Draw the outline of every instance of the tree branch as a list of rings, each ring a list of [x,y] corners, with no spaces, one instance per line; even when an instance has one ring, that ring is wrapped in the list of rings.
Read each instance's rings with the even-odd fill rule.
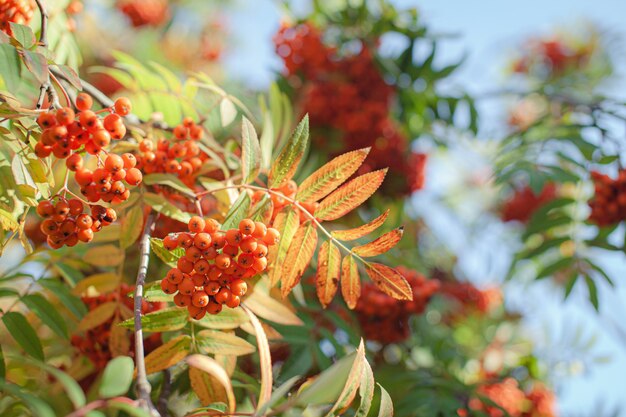
[[[50,81],[50,74],[48,71],[48,75],[45,81],[40,85],[40,91],[36,106],[37,109],[41,109],[47,92],[48,95],[48,99],[52,108],[56,108],[60,107],[57,94]],[[47,10],[44,4],[44,0],[35,0],[39,10],[41,18],[41,27],[40,31],[39,42],[44,48],[48,47],[47,37],[48,15]]]
[[[141,239],[140,244],[140,252],[139,265],[134,296],[134,321],[135,343],[135,360],[137,371],[137,376],[136,389],[138,397],[138,401],[142,407],[150,412],[152,416],[160,417],[159,413],[152,402],[150,395],[151,390],[151,386],[147,379],[145,363],[142,327],[141,321],[142,309],[143,291],[149,263],[150,249],[150,236],[154,227],[155,221],[155,215],[152,213],[148,215]]]
[[[159,396],[157,407],[162,416],[167,416],[169,415],[167,407],[168,402],[168,398],[170,394],[171,388],[171,374],[168,368],[163,371],[163,381],[161,389]]]

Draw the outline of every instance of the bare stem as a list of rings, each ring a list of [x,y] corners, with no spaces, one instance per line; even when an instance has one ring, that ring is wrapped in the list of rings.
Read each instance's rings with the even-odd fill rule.
[[[47,92],[50,105],[51,107],[56,108],[60,107],[57,94],[50,81],[50,72],[48,71],[46,79],[41,85],[38,99],[36,105],[36,109],[41,109],[43,105],[44,100]],[[47,49],[48,46],[47,37],[48,17],[49,19],[48,13],[43,0],[35,0],[39,10],[41,18],[41,24],[39,40],[40,45]]]
[[[136,282],[136,286],[134,296],[134,321],[135,343],[135,359],[137,371],[137,378],[136,389],[140,406],[150,412],[152,416],[161,416],[152,402],[150,395],[151,386],[147,379],[147,375],[145,363],[142,327],[141,323],[143,291],[149,263],[150,247],[150,236],[154,227],[155,221],[155,215],[151,213],[148,215],[141,239],[140,244],[139,267]]]
[[[162,416],[167,416],[169,415],[167,407],[168,402],[168,398],[170,394],[171,388],[171,374],[168,368],[163,371],[163,382],[160,393],[157,406],[158,410]]]

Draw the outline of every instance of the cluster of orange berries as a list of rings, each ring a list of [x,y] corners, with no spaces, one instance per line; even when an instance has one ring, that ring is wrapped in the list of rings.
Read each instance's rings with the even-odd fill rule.
[[[555,398],[553,393],[542,385],[536,384],[530,392],[526,393],[519,387],[518,381],[513,378],[509,377],[500,381],[486,384],[479,387],[477,392],[480,396],[486,397],[498,406],[487,404],[477,397],[470,398],[468,405],[468,409],[461,409],[457,410],[457,414],[461,417],[466,417],[472,415],[469,410],[481,412],[490,417],[555,417]]]
[[[163,241],[165,249],[172,250],[182,246],[186,253],[178,259],[177,267],[170,270],[161,282],[161,288],[167,294],[175,294],[174,301],[177,306],[187,308],[191,317],[199,321],[206,313],[218,314],[224,305],[235,309],[247,291],[246,280],[264,271],[267,267],[267,248],[277,243],[280,235],[276,229],[267,227],[264,223],[245,219],[240,222],[239,227],[224,231],[220,231],[220,224],[213,219],[204,219],[199,216],[193,216],[188,225],[189,233],[172,234],[165,237]]]
[[[94,203],[101,200],[105,202],[116,204],[127,200],[130,195],[130,191],[126,185],[136,186],[142,182],[143,176],[140,170],[136,168],[137,161],[134,155],[130,153],[126,153],[122,155],[108,154],[102,167],[97,168],[93,171],[84,167],[82,157],[76,153],[67,158],[66,162],[68,169],[75,172],[75,180],[81,188],[81,192],[90,202]]]
[[[403,274],[413,289],[413,301],[398,301],[379,290],[373,283],[369,282],[364,285],[361,296],[355,310],[360,324],[367,339],[378,341],[384,344],[401,342],[410,336],[409,320],[410,316],[423,313],[429,301],[439,288],[439,280],[427,280],[423,275],[403,267],[398,267],[399,272]]]
[[[274,39],[277,54],[282,58],[287,71],[288,80],[302,99],[301,105],[310,118],[312,126],[325,128],[313,136],[318,144],[336,155],[354,149],[372,146],[373,150],[359,171],[360,174],[373,170],[390,167],[387,179],[383,187],[383,192],[405,194],[422,189],[425,158],[411,151],[409,142],[390,117],[394,87],[386,83],[375,61],[374,54],[363,41],[360,52],[350,55],[339,55],[336,48],[323,44],[323,33],[311,24],[304,23],[294,26],[282,26]]]
[[[12,31],[10,25],[11,22],[24,25],[28,25],[32,18],[37,7],[34,0],[0,0],[0,30],[12,36]]]
[[[116,212],[112,209],[96,205],[91,205],[91,214],[85,213],[83,203],[77,199],[66,200],[65,198],[59,198],[55,204],[54,199],[41,201],[36,208],[37,214],[44,219],[40,225],[40,229],[47,237],[47,242],[51,248],[56,249],[60,248],[64,245],[70,247],[75,246],[79,241],[86,243],[92,241],[94,237],[94,233],[100,231],[102,227],[107,226],[116,220],[117,216]]]
[[[43,130],[40,141],[35,145],[35,152],[38,157],[43,158],[53,154],[56,158],[63,159],[70,157],[74,151],[78,151],[82,148],[89,154],[96,155],[109,145],[112,139],[122,139],[127,132],[121,117],[129,114],[131,110],[131,102],[126,98],[118,98],[111,108],[105,110],[111,113],[101,120],[98,114],[91,110],[93,103],[92,97],[84,93],[80,93],[76,100],[76,108],[80,111],[77,114],[69,107],[49,111],[39,115],[37,122]]]
[[[103,323],[87,331],[82,335],[75,334],[71,338],[71,344],[80,351],[83,355],[87,356],[98,370],[104,369],[113,356],[111,350],[110,344],[111,338],[111,330],[115,322],[127,317],[120,317],[120,308],[113,316]],[[134,303],[133,299],[127,296],[130,292],[134,291],[134,287],[126,284],[121,284],[117,291],[92,297],[80,297],[90,312],[103,304],[111,302],[116,302],[120,303],[120,307],[125,307],[126,311],[132,311],[134,307]],[[146,355],[161,345],[161,333],[153,333],[144,340],[144,347]],[[142,313],[145,314],[165,308],[166,303],[160,302],[149,302],[142,300]],[[129,351],[124,353],[129,356],[134,356],[134,338],[130,332],[127,332]]]
[[[455,301],[458,305],[457,314],[463,316],[476,312],[483,314],[487,313],[498,306],[502,304],[502,295],[501,290],[495,287],[482,290],[478,288],[471,283],[467,282],[451,281],[442,281],[441,286],[440,293],[445,296]]]
[[[195,124],[194,120],[188,117],[184,119],[182,124],[178,125],[173,129],[173,133],[175,141],[171,142],[166,139],[160,139],[155,146],[151,140],[145,139],[139,143],[139,154],[137,155],[138,167],[145,173],[168,173],[176,175],[184,182],[191,186],[195,180],[195,176],[202,166],[204,162],[208,157],[205,153],[201,151],[197,143],[203,136],[203,131],[201,126]]]
[[[528,186],[515,190],[514,194],[505,201],[502,207],[501,214],[502,220],[506,222],[511,221],[518,221],[524,223],[528,222],[536,210],[537,210],[547,203],[555,199],[557,195],[557,189],[555,184],[551,183],[547,183],[538,195]]]
[[[170,16],[170,12],[168,2],[167,0],[118,0],[116,6],[121,12],[129,18],[133,27],[152,26],[159,26],[165,22]]]
[[[575,45],[569,45],[558,39],[552,38],[550,39],[534,39],[529,42],[525,49],[525,53],[513,63],[513,71],[517,73],[538,75],[544,78],[549,78],[561,75],[569,69],[575,69],[580,70],[581,67],[587,64],[597,45],[593,41],[582,43]]]
[[[621,170],[615,180],[606,175],[595,171],[591,171],[591,177],[594,181],[595,191],[594,197],[589,203],[591,210],[589,220],[594,223],[600,226],[608,226],[619,222],[626,219],[626,170]]]
[[[280,187],[270,188],[273,193],[269,193],[269,196],[272,202],[272,209],[271,222],[273,222],[277,214],[286,206],[291,204],[291,200],[295,199],[298,190],[298,186],[296,182],[291,179]],[[319,204],[318,202],[300,202],[299,204],[311,214],[314,214]],[[252,204],[256,204],[268,194],[267,192],[258,190],[254,192],[251,198]],[[302,211],[302,210],[298,210],[300,224],[310,219]]]

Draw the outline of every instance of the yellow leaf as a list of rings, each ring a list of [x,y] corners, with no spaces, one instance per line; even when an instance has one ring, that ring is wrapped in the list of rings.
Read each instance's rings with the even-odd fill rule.
[[[263,278],[255,285],[254,290],[246,298],[243,303],[247,307],[257,315],[267,320],[280,324],[294,326],[303,324],[299,317],[286,305],[280,300],[275,299],[270,295],[268,287],[267,279]]]
[[[284,299],[294,287],[299,283],[300,279],[309,265],[315,251],[317,243],[317,232],[315,226],[311,221],[307,221],[296,233],[290,245],[282,265],[281,280],[281,293]]]
[[[237,356],[231,355],[223,355],[215,354],[214,359],[222,366],[229,376],[232,376],[236,368],[237,362]]]
[[[78,282],[72,290],[72,294],[79,296],[92,292],[99,294],[109,292],[117,288],[121,278],[118,274],[112,273],[101,273],[99,274],[92,275]]]
[[[118,307],[118,303],[112,301],[100,305],[93,310],[89,311],[82,319],[78,325],[78,331],[85,331],[96,327],[104,323],[112,317]]]
[[[112,245],[104,245],[90,248],[83,256],[84,261],[92,265],[104,267],[111,266],[117,266],[124,260],[124,251],[116,246]]]
[[[232,333],[222,331],[208,330],[202,330],[196,334],[196,345],[199,351],[206,354],[218,354],[238,356],[245,355],[255,352],[255,348],[252,344]]]
[[[335,412],[342,415],[344,410],[348,408],[355,398],[361,383],[361,376],[364,364],[366,361],[364,344],[362,338],[356,353],[356,356],[346,380],[343,389],[335,403],[331,409],[326,415],[326,417],[336,416]]]
[[[379,289],[394,298],[400,300],[413,300],[413,295],[412,289],[411,287],[403,276],[396,270],[383,264],[373,263],[366,263],[366,272]]]
[[[347,305],[350,309],[354,309],[356,306],[361,294],[361,290],[360,279],[357,265],[355,259],[351,256],[347,256],[342,260],[341,271],[341,285],[342,295]]]
[[[337,246],[330,241],[326,241],[321,245],[318,255],[318,266],[316,276],[316,287],[318,299],[325,308],[330,304],[338,288],[341,269],[341,254]]]
[[[139,204],[134,206],[129,210],[126,213],[121,222],[120,247],[126,249],[135,243],[141,234],[143,227],[144,214],[142,205]]]
[[[352,251],[358,255],[364,257],[373,257],[385,253],[396,245],[402,237],[403,233],[403,228],[401,227],[384,234],[375,240],[364,245],[358,246],[353,248]]]
[[[130,350],[130,338],[131,334],[128,330],[123,327],[117,325],[120,321],[119,319],[115,319],[111,326],[109,338],[109,349],[113,357],[127,355]]]
[[[386,211],[376,218],[370,222],[361,226],[355,228],[343,230],[336,230],[331,232],[331,235],[335,238],[339,240],[346,241],[350,241],[358,239],[372,232],[381,226],[386,220],[389,214],[390,210],[388,208]]]
[[[269,401],[272,393],[273,379],[271,357],[269,343],[263,327],[261,323],[255,315],[249,309],[244,307],[245,312],[249,315],[251,323],[254,329],[259,353],[261,373],[261,384],[258,403],[256,408],[257,412],[267,401]]]
[[[315,217],[321,220],[334,220],[341,217],[360,205],[370,197],[379,187],[382,183],[386,175],[387,169],[382,169],[365,174],[353,179],[339,188],[323,200],[321,202],[315,213]]]
[[[159,347],[146,356],[145,360],[146,372],[149,374],[157,372],[175,365],[186,357],[189,351],[191,342],[191,337],[186,335],[182,335],[173,339]]]
[[[336,157],[313,173],[306,179],[302,183],[298,188],[298,192],[296,196],[296,200],[304,202],[312,202],[317,201],[324,197],[333,191],[351,176],[361,165],[369,153],[370,147],[352,151]]]
[[[192,387],[203,403],[210,398],[207,404],[216,401],[213,396],[221,392],[216,388],[223,388],[223,393],[218,401],[228,404],[230,412],[235,412],[236,403],[234,394],[230,379],[226,371],[221,367],[219,363],[212,358],[197,354],[188,357],[186,361],[190,366],[190,379],[192,376],[192,369],[200,370],[200,375],[194,371],[194,379],[197,384],[195,388],[192,381]],[[211,378],[205,379],[204,373]],[[202,398],[198,392],[200,390],[204,398]]]
[[[274,286],[280,279],[282,268],[288,250],[294,236],[299,226],[299,215],[291,206],[287,206],[278,213],[274,221],[273,225],[280,233],[279,243],[270,247],[268,255],[269,274],[271,286]]]
[[[189,377],[192,389],[198,397],[202,405],[206,406],[212,403],[220,402],[226,404],[228,400],[228,397],[225,389],[216,378],[201,370],[190,366],[189,371]]]

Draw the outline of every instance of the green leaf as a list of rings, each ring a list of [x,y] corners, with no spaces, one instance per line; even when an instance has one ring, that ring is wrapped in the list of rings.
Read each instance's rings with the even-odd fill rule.
[[[182,193],[190,197],[194,197],[195,193],[177,177],[172,174],[160,173],[155,173],[153,174],[149,174],[144,176],[142,180],[144,184],[149,185],[163,185],[169,187]]]
[[[296,404],[305,407],[312,405],[330,404],[334,402],[339,396],[343,389],[349,374],[357,357],[357,353],[355,352],[338,361],[329,368],[324,371],[309,385],[303,388],[296,398]]]
[[[134,244],[142,233],[144,221],[144,213],[142,205],[137,204],[127,211],[121,223],[120,242],[121,249],[126,249]]]
[[[261,160],[261,153],[259,141],[255,128],[249,120],[244,116],[242,119],[242,179],[244,184],[251,183],[258,175],[260,170]]]
[[[165,294],[161,288],[161,280],[144,285],[144,290],[143,299],[147,301],[154,302],[173,302],[173,295],[169,294]],[[132,291],[127,295],[131,298],[134,298],[134,293]]]
[[[36,314],[39,319],[58,335],[66,339],[69,339],[68,330],[64,319],[50,302],[40,294],[30,294],[21,298],[21,300],[30,310]]]
[[[252,353],[256,350],[254,346],[245,340],[231,333],[221,331],[209,330],[202,330],[196,334],[196,346],[202,353],[209,354],[216,354],[240,356]]]
[[[243,191],[236,200],[231,207],[222,225],[222,230],[228,230],[233,228],[237,228],[241,220],[245,218],[249,210],[251,202],[250,198],[247,192]]]
[[[156,311],[142,316],[141,320],[143,332],[161,332],[178,330],[184,327],[188,321],[188,313],[186,309],[175,307],[165,309]],[[118,324],[119,325],[130,329],[134,328],[134,318],[130,318]]]
[[[237,110],[232,100],[227,96],[223,96],[220,103],[220,114],[222,127],[225,127],[229,125],[233,122],[237,115]]]
[[[194,324],[210,329],[225,330],[238,328],[242,325],[249,322],[249,319],[242,309],[225,309],[216,315],[207,314],[202,319],[194,321]]]
[[[0,380],[2,380],[6,378],[6,367],[4,355],[1,344],[0,346]]]
[[[107,403],[108,408],[109,408],[121,411],[127,414],[131,417],[152,417],[152,414],[145,410],[136,406],[134,403],[124,402],[120,400],[109,400]]]
[[[21,82],[21,71],[20,58],[14,46],[2,43],[0,46],[0,74],[6,85],[8,91],[15,91],[18,89]]]
[[[386,390],[379,384],[377,384],[380,388],[381,392],[381,396],[379,412],[378,417],[392,417],[394,414],[393,404],[391,398]]]
[[[597,287],[594,280],[588,276],[585,276],[585,281],[588,289],[589,299],[593,306],[596,311],[599,312],[599,307],[598,292]]]
[[[32,416],[43,417],[55,417],[56,413],[52,409],[49,404],[42,400],[38,397],[27,392],[18,386],[7,382],[3,379],[0,379],[0,390],[21,400],[32,412]]]
[[[372,369],[366,359],[363,364],[363,367],[361,375],[361,382],[359,388],[360,403],[354,417],[366,417],[370,410],[375,388],[375,383]]]
[[[43,83],[47,81],[48,77],[48,65],[47,60],[45,56],[39,53],[28,51],[23,51],[23,56],[24,62],[29,71],[32,73],[39,83]]]
[[[35,44],[36,40],[35,36],[31,28],[27,26],[13,22],[10,23],[11,30],[13,34],[13,38],[18,41],[21,46],[26,49],[29,49]]]
[[[103,373],[100,383],[99,391],[99,396],[103,398],[109,398],[126,394],[129,389],[133,379],[134,365],[132,358],[125,356],[119,356],[109,361]]]
[[[336,413],[350,406],[356,395],[361,383],[363,364],[365,361],[365,350],[363,341],[362,339],[357,350],[355,359],[353,363],[342,390],[337,400],[331,409],[326,415],[326,417],[332,417],[337,415]]]
[[[192,216],[188,213],[183,211],[177,207],[170,203],[165,200],[162,196],[152,193],[144,193],[143,197],[145,203],[149,205],[156,211],[166,216],[184,223],[188,223]]]
[[[30,355],[37,359],[44,361],[44,356],[43,349],[40,341],[35,331],[26,319],[21,313],[13,312],[7,312],[2,316],[2,320],[12,338]]]
[[[177,248],[172,251],[165,249],[163,245],[163,240],[156,238],[150,238],[151,249],[162,261],[168,265],[173,268],[177,267],[177,262],[179,258],[183,256],[185,252],[183,248]]]
[[[54,279],[41,279],[36,282],[40,285],[53,293],[61,302],[76,318],[80,319],[87,313],[87,309],[80,299],[72,294],[68,286]]]
[[[296,383],[302,377],[298,376],[294,376],[286,381],[282,385],[275,389],[270,398],[267,402],[261,405],[255,413],[253,417],[259,417],[264,416],[269,409],[286,396]]]
[[[593,262],[589,259],[588,258],[584,260],[587,264],[601,276],[602,276],[611,287],[614,287],[615,285],[613,281],[603,269],[598,265]]]
[[[65,65],[56,65],[57,69],[62,73],[67,81],[74,87],[78,90],[82,90],[82,84],[80,79],[77,73],[71,68]]]
[[[556,272],[569,266],[573,264],[575,259],[572,257],[565,257],[567,258],[562,258],[556,261],[551,264],[544,267],[537,275],[535,279],[538,280],[552,275]]]
[[[307,147],[309,138],[309,119],[307,114],[299,124],[298,124],[291,137],[273,164],[269,174],[268,184],[270,188],[278,188],[293,177],[297,169],[299,164],[303,157]]]

